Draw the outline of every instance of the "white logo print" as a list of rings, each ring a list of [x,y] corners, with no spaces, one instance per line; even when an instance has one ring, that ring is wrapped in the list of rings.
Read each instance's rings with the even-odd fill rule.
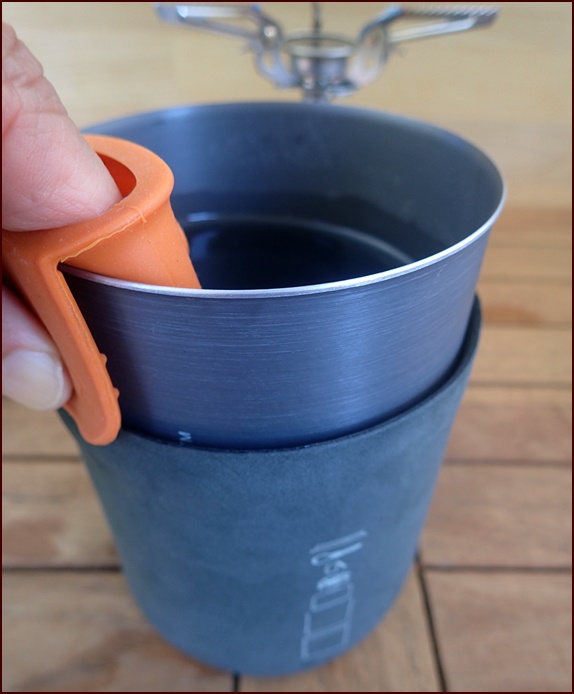
[[[348,644],[355,600],[349,556],[362,549],[364,539],[368,533],[362,529],[353,534],[315,546],[310,552],[311,556],[310,561],[311,565],[323,571],[316,585],[316,592],[311,596],[308,610],[305,614],[303,633],[301,644],[301,656],[304,661],[327,657],[340,651]]]

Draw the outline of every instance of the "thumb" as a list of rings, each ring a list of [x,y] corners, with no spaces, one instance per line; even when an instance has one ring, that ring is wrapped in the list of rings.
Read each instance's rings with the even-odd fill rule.
[[[56,349],[46,332],[35,318],[6,287],[2,286],[2,394],[30,408],[42,410],[59,408],[66,403],[71,394],[71,385]]]
[[[45,79],[41,66],[15,34],[11,27],[3,23],[2,32],[2,227],[16,232],[56,227],[100,216],[122,198],[106,168],[81,135],[64,108],[51,84]],[[2,358],[3,394],[27,406],[39,409],[53,409],[65,404],[71,393],[71,385],[56,348],[44,328],[9,290],[2,286],[3,312],[2,319]]]

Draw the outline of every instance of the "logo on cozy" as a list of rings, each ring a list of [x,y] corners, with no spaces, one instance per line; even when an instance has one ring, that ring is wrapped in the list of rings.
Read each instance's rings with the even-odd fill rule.
[[[306,660],[321,659],[342,651],[349,643],[355,600],[354,585],[352,579],[351,563],[348,558],[363,548],[363,541],[368,533],[362,529],[352,534],[317,545],[310,550],[310,564],[322,570],[322,574],[315,587],[316,591],[311,596],[308,609],[305,614],[303,632],[301,643],[301,659]]]

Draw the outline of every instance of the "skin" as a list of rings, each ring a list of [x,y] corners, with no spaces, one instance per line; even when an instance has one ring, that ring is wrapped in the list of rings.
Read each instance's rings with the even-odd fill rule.
[[[23,232],[58,227],[100,216],[122,198],[113,180],[99,158],[88,145],[67,113],[53,87],[45,77],[41,66],[8,24],[2,25],[2,225],[4,229]],[[2,286],[2,368],[3,394],[28,407],[36,409],[55,409],[64,405],[71,395],[70,382],[55,346],[39,322],[8,289]]]

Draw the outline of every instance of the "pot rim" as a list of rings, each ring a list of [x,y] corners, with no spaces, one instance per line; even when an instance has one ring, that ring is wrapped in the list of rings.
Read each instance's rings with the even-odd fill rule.
[[[247,110],[257,108],[326,110],[330,113],[336,109],[359,116],[400,122],[424,128],[440,136],[444,136],[480,156],[498,178],[500,185],[500,198],[494,210],[480,227],[460,241],[430,256],[387,270],[365,276],[332,282],[299,286],[262,289],[205,289],[177,288],[126,281],[75,268],[62,264],[61,268],[67,273],[100,284],[137,292],[206,299],[263,299],[336,292],[377,284],[417,272],[457,254],[475,242],[489,230],[500,215],[507,199],[507,185],[498,167],[486,153],[467,139],[430,123],[406,116],[363,108],[317,104],[305,104],[289,102],[262,102],[230,102],[215,104],[189,105],[144,112],[100,123],[85,129],[85,133],[101,133],[101,127],[146,117],[151,118],[169,113],[175,116],[182,116],[196,110],[220,110],[232,108]]]

